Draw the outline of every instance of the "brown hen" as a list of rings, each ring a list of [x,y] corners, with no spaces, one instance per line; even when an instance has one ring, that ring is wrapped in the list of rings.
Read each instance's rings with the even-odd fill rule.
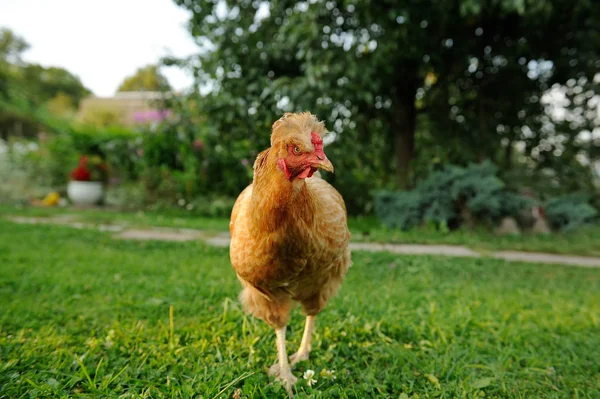
[[[347,214],[343,198],[333,187],[314,173],[320,168],[333,173],[333,166],[324,153],[322,136],[325,131],[324,124],[309,113],[293,114],[287,113],[272,125],[271,148],[260,153],[255,161],[253,182],[239,195],[232,212],[230,226],[231,239],[230,254],[231,262],[243,287],[240,299],[246,311],[275,328],[278,360],[269,370],[269,374],[277,377],[292,396],[292,385],[297,381],[289,368],[300,361],[308,359],[315,317],[338,290],[351,263],[351,255],[348,246],[350,235],[347,225]],[[291,312],[298,302],[307,316],[300,348],[287,362],[285,335]]]

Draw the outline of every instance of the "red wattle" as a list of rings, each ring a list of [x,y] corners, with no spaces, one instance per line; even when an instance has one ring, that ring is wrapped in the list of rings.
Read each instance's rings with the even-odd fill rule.
[[[283,171],[287,179],[290,180],[291,178],[291,173],[288,168],[285,159],[281,158],[279,158],[277,162],[277,165],[279,169]]]
[[[309,167],[305,169],[298,175],[298,177],[303,179],[309,177],[311,177],[313,172],[312,171],[312,167]]]

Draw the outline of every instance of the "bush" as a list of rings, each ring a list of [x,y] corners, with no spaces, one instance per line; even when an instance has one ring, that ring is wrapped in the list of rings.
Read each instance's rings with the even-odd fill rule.
[[[211,196],[208,197],[202,196],[201,197],[197,197],[189,203],[185,205],[186,209],[187,209],[194,214],[203,216],[214,217],[230,217],[232,209],[235,202],[235,199],[227,197]]]
[[[55,190],[61,191],[66,190],[66,186],[69,180],[69,174],[74,167],[77,166],[80,154],[75,148],[71,137],[66,135],[52,136],[46,139],[40,140],[37,150],[29,152],[23,159],[22,168],[27,171],[28,179],[29,184],[46,187],[51,187]]]
[[[109,167],[110,187],[108,191],[108,203],[122,207],[133,208],[152,206],[163,208],[178,206],[183,203],[204,215],[228,216],[233,204],[229,196],[236,195],[237,185],[247,185],[251,180],[251,160],[243,164],[229,152],[220,148],[211,140],[212,148],[207,148],[201,128],[169,122],[154,129],[134,130],[123,127],[98,128],[93,126],[57,124],[49,129],[51,133],[42,135],[36,148],[21,156],[18,164],[30,186],[45,187],[64,192],[69,179],[69,172],[76,166],[81,155],[98,155],[107,161]],[[232,162],[237,167],[229,167]]]
[[[423,202],[419,192],[415,191],[405,192],[398,192],[380,191],[374,197],[376,214],[384,224],[391,228],[399,228],[403,230],[407,230],[416,225],[420,224],[423,220]]]
[[[571,230],[590,222],[595,218],[598,213],[590,204],[591,196],[578,193],[566,195],[548,200],[545,205],[544,209],[547,217],[553,228],[566,231]]]
[[[79,127],[66,132],[44,134],[40,137],[37,150],[28,152],[24,158],[22,167],[27,173],[30,184],[52,187],[57,190],[64,190],[70,178],[68,173],[77,166],[79,158],[83,155],[92,156],[99,156],[106,161],[109,166],[109,176],[127,181],[136,180],[138,173],[139,157],[136,151],[136,139],[140,136],[131,132],[98,131],[92,128]]]
[[[15,203],[25,201],[32,197],[38,197],[46,194],[53,190],[51,186],[31,182],[31,171],[28,158],[39,149],[37,144],[29,141],[21,141],[11,140],[11,142],[0,140],[0,177],[0,203]]]
[[[130,181],[138,179],[140,169],[140,149],[143,138],[144,132],[140,131],[135,131],[127,127],[114,126],[103,128],[87,125],[76,125],[71,127],[70,131],[56,135],[59,136],[66,136],[71,142],[74,149],[80,154],[98,155],[107,161],[110,167],[110,175],[121,180]]]
[[[462,224],[472,224],[475,219],[481,221],[496,221],[505,216],[511,216],[516,217],[525,208],[532,205],[532,200],[517,194],[507,191],[504,184],[497,176],[497,169],[491,162],[484,162],[480,164],[472,164],[466,168],[454,166],[449,166],[432,174],[412,191],[406,192],[378,192],[375,196],[375,210],[377,215],[385,225],[394,228],[408,229],[414,226],[424,223],[432,223],[438,226],[456,227]]]

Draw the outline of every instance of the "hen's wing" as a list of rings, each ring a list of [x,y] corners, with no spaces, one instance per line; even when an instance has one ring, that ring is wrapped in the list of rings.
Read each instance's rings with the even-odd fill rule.
[[[237,199],[232,209],[229,227],[230,235],[233,237],[235,233],[235,226],[237,218],[240,216],[240,212],[242,209],[245,211],[246,204],[251,197],[252,193],[252,184],[248,185],[240,194]]]

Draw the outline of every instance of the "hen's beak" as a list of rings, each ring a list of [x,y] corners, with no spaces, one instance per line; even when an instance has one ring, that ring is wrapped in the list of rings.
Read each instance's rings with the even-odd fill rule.
[[[333,173],[334,172],[334,168],[332,164],[329,160],[329,159],[325,157],[325,159],[319,161],[313,164],[314,167]]]

